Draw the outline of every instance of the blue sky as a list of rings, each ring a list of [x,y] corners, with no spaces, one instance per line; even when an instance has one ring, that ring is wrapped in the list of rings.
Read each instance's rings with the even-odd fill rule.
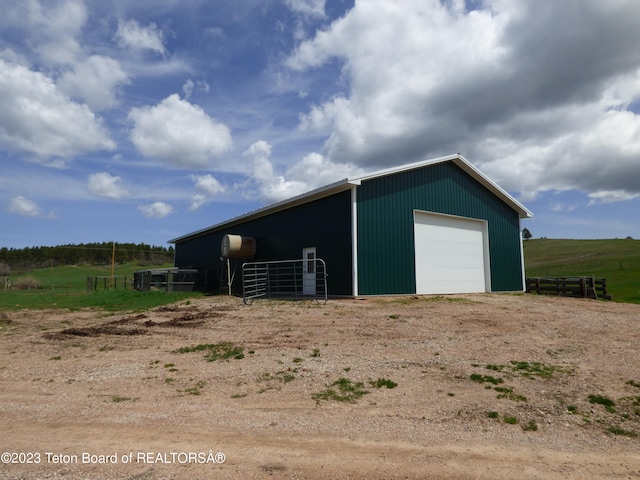
[[[336,0],[198,0],[0,0],[0,237],[0,246],[15,247],[110,241],[165,245],[167,240],[346,177],[458,152],[534,212],[535,217],[522,223],[538,238],[640,238],[640,5],[637,1],[443,0],[366,1]]]

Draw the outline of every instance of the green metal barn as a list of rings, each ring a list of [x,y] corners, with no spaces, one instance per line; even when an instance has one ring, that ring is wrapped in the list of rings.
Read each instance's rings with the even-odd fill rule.
[[[348,178],[313,191],[171,240],[175,247],[175,267],[194,268],[206,273],[208,290],[218,290],[222,278],[231,278],[229,265],[221,255],[221,243],[231,236],[251,239],[254,247],[242,262],[271,262],[293,259],[323,259],[328,273],[328,294],[352,296],[396,294],[435,294],[516,291],[524,291],[524,273],[520,219],[532,217],[532,213],[458,154],[379,171],[356,178]],[[233,282],[234,292],[241,288],[241,278]]]

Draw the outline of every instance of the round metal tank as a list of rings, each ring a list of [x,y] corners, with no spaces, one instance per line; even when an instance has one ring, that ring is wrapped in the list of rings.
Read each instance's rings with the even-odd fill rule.
[[[221,253],[224,258],[232,258],[253,259],[256,253],[256,242],[254,238],[239,235],[225,234],[223,237],[221,244]]]

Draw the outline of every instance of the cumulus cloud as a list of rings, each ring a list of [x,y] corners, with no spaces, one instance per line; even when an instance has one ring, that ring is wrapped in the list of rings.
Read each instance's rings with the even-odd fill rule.
[[[317,153],[312,153],[307,155],[300,161],[290,166],[286,171],[286,175],[289,179],[301,182],[306,182],[310,189],[315,189],[346,178],[356,177],[365,173],[365,170],[355,165],[348,163],[334,163],[322,155]]]
[[[164,36],[162,32],[155,23],[150,23],[147,27],[143,27],[134,19],[123,21],[122,19],[118,24],[118,29],[115,35],[115,40],[123,47],[138,51],[150,51],[162,55],[166,55],[166,50],[164,44]]]
[[[87,10],[83,0],[62,0],[55,2],[49,2],[32,0],[27,2],[3,2],[3,15],[10,21],[12,26],[28,29],[30,44],[44,64],[54,66],[70,64],[75,62],[82,49],[79,38],[87,19]]]
[[[228,151],[232,146],[232,138],[228,127],[210,117],[199,107],[179,98],[178,94],[173,94],[155,106],[135,108],[129,113],[129,119],[134,123],[130,134],[131,140],[139,152],[146,157],[159,159],[172,166],[182,168],[204,169],[212,166],[212,160]]]
[[[283,176],[275,174],[273,166],[270,160],[272,146],[267,142],[263,140],[259,140],[251,145],[243,154],[252,160],[252,181],[257,184],[258,192],[261,198],[271,202],[282,200],[302,193],[308,190],[308,186],[304,182],[294,181],[287,181]]]
[[[13,198],[12,198],[9,204],[9,212],[22,216],[46,218],[54,218],[54,213],[46,214],[45,215],[37,203],[22,196],[18,196]]]
[[[70,96],[84,101],[95,111],[113,108],[118,104],[118,95],[122,87],[130,83],[128,76],[123,70],[118,61],[108,57],[97,55],[92,55],[83,62],[77,63],[72,71],[65,72],[58,81],[58,86]]]
[[[191,204],[189,210],[194,211],[200,208],[207,203],[226,191],[228,189],[212,175],[208,174],[206,175],[196,175],[192,176],[197,193],[191,197]]]
[[[52,79],[41,73],[33,71],[23,65],[5,61],[0,58],[0,103],[2,110],[0,117],[0,144],[15,150],[26,153],[42,163],[64,163],[65,160],[80,154],[104,150],[113,150],[116,144],[110,139],[101,119],[94,114],[87,106],[72,101],[58,89]]]
[[[268,201],[275,202],[299,195],[342,179],[363,173],[362,169],[350,164],[337,164],[330,161],[321,155],[316,153],[309,154],[300,161],[288,167],[283,175],[276,174],[270,158],[272,147],[268,142],[261,140],[251,145],[243,154],[252,160],[251,180],[255,183],[260,197]]]
[[[640,192],[637,158],[640,153],[640,118],[637,107],[640,96],[640,28],[640,11],[635,0],[566,2],[539,2],[531,0],[488,0],[469,12],[462,1],[410,0],[399,3],[382,0],[359,2],[344,16],[299,45],[286,63],[293,72],[311,72],[330,62],[341,62],[348,89],[311,106],[300,118],[300,132],[327,136],[323,151],[329,161],[341,162],[345,159],[369,169],[460,152],[508,189],[522,192],[527,199],[544,190],[580,189],[587,192],[618,191],[634,194]]]
[[[145,217],[152,218],[160,219],[165,217],[173,213],[173,207],[165,202],[158,201],[150,204],[144,205],[140,205],[138,209]]]
[[[127,190],[120,185],[121,181],[121,177],[117,176],[113,176],[106,172],[89,175],[88,182],[88,189],[91,194],[98,196],[117,200],[124,197],[128,194]]]

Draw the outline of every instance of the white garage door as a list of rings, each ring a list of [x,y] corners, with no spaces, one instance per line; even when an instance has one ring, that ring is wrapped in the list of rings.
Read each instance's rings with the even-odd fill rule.
[[[487,222],[461,217],[414,211],[414,218],[416,285],[416,294],[474,293],[490,291],[490,277],[488,255],[488,245]]]

